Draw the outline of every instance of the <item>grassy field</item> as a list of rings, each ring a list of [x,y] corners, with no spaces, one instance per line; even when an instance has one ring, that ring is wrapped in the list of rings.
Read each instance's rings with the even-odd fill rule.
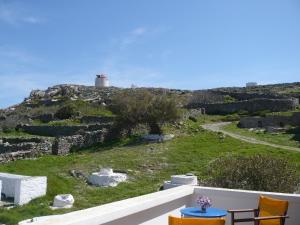
[[[224,130],[250,137],[256,138],[256,139],[264,141],[271,143],[289,146],[296,147],[300,147],[300,142],[299,135],[299,129],[293,129],[286,131],[288,132],[280,133],[264,133],[252,131],[250,131],[247,129],[238,128],[237,126],[237,122],[235,122],[231,124],[224,127],[223,128]]]
[[[46,156],[33,160],[21,160],[0,165],[0,172],[17,173],[27,175],[39,175],[48,177],[48,185],[47,196],[34,200],[30,204],[8,210],[4,209],[0,209],[0,223],[11,224],[15,224],[21,220],[38,216],[53,214],[64,213],[73,210],[77,210],[153,192],[159,190],[164,180],[168,180],[172,174],[180,174],[190,172],[195,173],[202,180],[207,178],[206,167],[210,161],[217,157],[230,153],[248,155],[260,153],[283,157],[297,164],[298,171],[300,172],[300,153],[285,151],[266,146],[249,144],[227,137],[224,139],[220,138],[218,134],[205,131],[199,128],[199,123],[188,122],[190,123],[182,125],[180,133],[174,128],[168,128],[178,134],[175,139],[169,142],[157,144],[144,144],[128,140],[95,147],[66,156]],[[117,170],[126,171],[130,177],[129,181],[114,188],[107,188],[93,187],[85,183],[84,180],[72,177],[68,172],[73,169],[80,170],[87,174],[97,171],[102,167],[111,167]],[[55,194],[71,193],[75,198],[75,204],[73,209],[67,209],[55,211],[49,209]]]

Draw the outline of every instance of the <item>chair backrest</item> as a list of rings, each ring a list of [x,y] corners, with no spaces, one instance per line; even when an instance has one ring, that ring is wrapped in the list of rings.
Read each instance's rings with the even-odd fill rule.
[[[276,199],[264,196],[260,196],[259,201],[259,217],[270,216],[281,216],[286,215],[288,208],[288,201],[284,200]],[[259,225],[280,225],[280,219],[277,219],[273,220],[266,220],[260,221]]]
[[[169,216],[169,225],[225,225],[225,219],[221,218],[212,219],[200,218],[179,218],[171,216]]]

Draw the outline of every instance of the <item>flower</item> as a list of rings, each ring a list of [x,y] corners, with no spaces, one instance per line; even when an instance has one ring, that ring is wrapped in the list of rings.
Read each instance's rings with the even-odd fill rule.
[[[202,208],[208,208],[212,206],[211,201],[208,197],[204,196],[199,196],[197,200],[197,204]]]

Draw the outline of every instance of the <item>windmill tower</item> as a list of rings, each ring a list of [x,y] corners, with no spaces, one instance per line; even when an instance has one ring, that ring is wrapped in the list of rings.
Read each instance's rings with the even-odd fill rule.
[[[109,86],[109,81],[106,75],[102,74],[100,75],[96,75],[95,83],[95,87],[100,88],[110,87]]]

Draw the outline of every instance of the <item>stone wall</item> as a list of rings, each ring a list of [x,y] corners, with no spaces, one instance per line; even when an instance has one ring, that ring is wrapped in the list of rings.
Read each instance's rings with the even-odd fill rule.
[[[7,139],[3,138],[5,139],[1,139],[0,144],[0,163],[2,162],[13,161],[19,159],[36,157],[40,155],[47,154],[51,154],[52,152],[52,141],[50,140],[44,140],[41,142],[23,142],[19,143],[18,141],[6,142],[11,139],[13,138]]]
[[[107,130],[103,128],[103,130],[92,131],[88,131],[83,134],[73,135],[74,136],[57,137],[54,142],[53,144],[52,153],[56,155],[64,155],[69,153],[74,150],[78,150],[78,149],[90,147],[94,145],[99,143],[103,143],[107,134]]]
[[[244,92],[222,91],[211,91],[214,93],[221,95],[228,95],[234,98],[239,101],[241,101],[253,99],[286,99],[286,97],[285,96],[272,93],[248,93]]]
[[[51,125],[18,125],[15,129],[20,129],[29,134],[35,135],[46,136],[54,137],[63,136],[70,136],[78,134],[85,131],[91,131],[100,130],[106,128],[110,128],[111,124],[106,123],[108,124],[102,124],[82,125],[72,125],[57,126]]]
[[[103,143],[108,133],[107,129],[101,129],[103,130],[90,131],[86,131],[80,134],[69,136],[61,136],[54,139],[38,138],[16,138],[16,141],[12,138],[4,138],[0,140],[0,163],[21,159],[38,157],[38,156],[46,154],[62,155],[69,154],[71,151],[80,149],[90,147],[98,143]]]
[[[295,113],[291,116],[276,116],[256,117],[246,117],[241,119],[238,125],[241,128],[248,128],[277,127],[283,127],[287,125],[296,126],[300,126],[300,113]]]
[[[86,124],[99,124],[112,123],[114,121],[114,117],[102,116],[84,116],[80,118],[81,122],[81,123]]]
[[[3,143],[0,143],[0,154],[7,153],[23,151],[29,151],[33,153],[31,154],[44,154],[51,153],[52,146],[52,142],[50,141],[46,141],[44,142],[39,143],[29,142],[25,143],[11,144],[7,142]]]
[[[244,110],[250,112],[250,113],[259,111],[268,110],[272,112],[293,110],[299,103],[293,99],[251,99],[253,100],[228,103],[205,104],[192,103],[187,105],[187,108],[205,108],[206,113],[209,114],[228,114],[238,112],[242,110]]]

